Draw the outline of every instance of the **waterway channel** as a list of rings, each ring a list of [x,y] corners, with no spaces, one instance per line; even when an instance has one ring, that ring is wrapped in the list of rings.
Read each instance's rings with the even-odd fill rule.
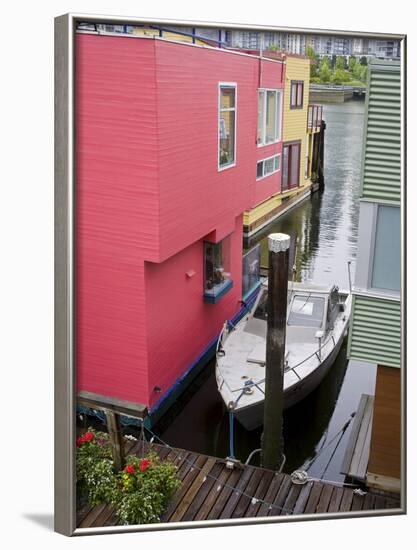
[[[297,280],[318,283],[335,283],[341,288],[348,288],[347,262],[352,261],[352,275],[355,269],[358,217],[358,204],[364,108],[363,101],[350,101],[343,104],[325,105],[323,117],[327,125],[325,141],[325,188],[271,224],[262,235],[255,236],[250,245],[260,241],[262,264],[267,265],[267,234],[274,232],[282,232],[297,236]],[[289,473],[296,469],[307,468],[311,476],[338,481],[345,479],[340,470],[352,422],[340,441],[338,437],[328,445],[357,408],[362,393],[374,394],[376,367],[368,364],[346,360],[346,343],[330,372],[318,389],[302,402],[284,413],[284,435],[286,462],[284,470]],[[156,427],[156,431],[170,445],[220,457],[228,456],[229,437],[228,416],[217,390],[214,374],[214,362],[211,362],[191,387],[181,409],[175,418]],[[235,455],[244,462],[251,451],[260,447],[261,428],[249,433],[236,423],[235,440]]]

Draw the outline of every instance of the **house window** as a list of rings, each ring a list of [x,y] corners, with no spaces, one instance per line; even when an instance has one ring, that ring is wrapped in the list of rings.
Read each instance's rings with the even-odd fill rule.
[[[204,261],[205,265],[204,274],[204,301],[211,303],[216,303],[222,296],[228,292],[233,285],[230,273],[231,241],[230,236],[217,243],[204,242]]]
[[[282,93],[278,90],[265,90],[263,89],[258,91],[258,122],[257,145],[265,145],[276,142],[280,139],[281,129],[281,101]]]
[[[374,252],[371,279],[371,287],[381,289],[399,291],[400,287],[401,244],[400,227],[400,208],[396,207],[379,205],[378,207],[375,234]]]
[[[300,162],[301,142],[294,142],[296,143],[284,144],[283,149],[282,181],[282,191],[284,191],[299,186],[300,166]]]
[[[258,162],[257,165],[257,179],[260,179],[276,172],[280,170],[280,155],[275,155],[271,157]]]
[[[236,85],[232,84],[226,84],[219,87],[219,147],[219,156],[218,161],[219,169],[227,168],[235,164],[236,149],[235,145],[236,143]]]
[[[304,81],[291,81],[291,86],[290,109],[300,109],[303,107]]]

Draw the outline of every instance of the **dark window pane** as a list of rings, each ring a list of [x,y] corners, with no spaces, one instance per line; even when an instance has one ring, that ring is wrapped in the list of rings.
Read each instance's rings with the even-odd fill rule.
[[[257,163],[257,178],[261,178],[263,175],[263,161]]]

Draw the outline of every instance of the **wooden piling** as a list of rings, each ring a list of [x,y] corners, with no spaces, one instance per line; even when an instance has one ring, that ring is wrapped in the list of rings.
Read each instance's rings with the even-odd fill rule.
[[[290,236],[279,233],[268,235],[269,261],[268,286],[268,306],[266,352],[265,381],[264,426],[262,441],[262,464],[264,468],[278,470],[283,460],[283,391],[286,325],[288,280]]]
[[[105,410],[108,431],[112,447],[113,462],[115,468],[117,472],[123,469],[125,465],[124,444],[123,436],[121,430],[120,415],[110,410]]]

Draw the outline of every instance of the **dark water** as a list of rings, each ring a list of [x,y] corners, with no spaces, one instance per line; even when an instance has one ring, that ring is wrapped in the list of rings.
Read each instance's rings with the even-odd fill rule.
[[[324,118],[327,125],[325,147],[325,190],[318,193],[268,227],[264,234],[253,239],[250,245],[261,242],[262,264],[267,265],[267,233],[282,232],[297,236],[297,280],[319,283],[336,283],[341,288],[348,288],[347,260],[352,261],[352,277],[355,267],[358,215],[358,203],[362,142],[364,102],[351,101],[341,105],[324,105]],[[307,468],[311,476],[343,481],[340,468],[352,423],[338,444],[338,437],[329,444],[357,407],[362,393],[374,393],[376,369],[373,365],[346,360],[346,343],[329,374],[317,390],[302,402],[284,413],[284,433],[286,462],[284,470],[289,473],[298,468]],[[176,418],[168,425],[156,427],[161,437],[171,445],[221,457],[228,456],[229,434],[227,413],[218,394],[214,374],[214,361],[198,379],[189,393],[189,398]],[[260,446],[261,429],[249,433],[236,423],[235,434],[235,455],[244,462],[251,451]]]

